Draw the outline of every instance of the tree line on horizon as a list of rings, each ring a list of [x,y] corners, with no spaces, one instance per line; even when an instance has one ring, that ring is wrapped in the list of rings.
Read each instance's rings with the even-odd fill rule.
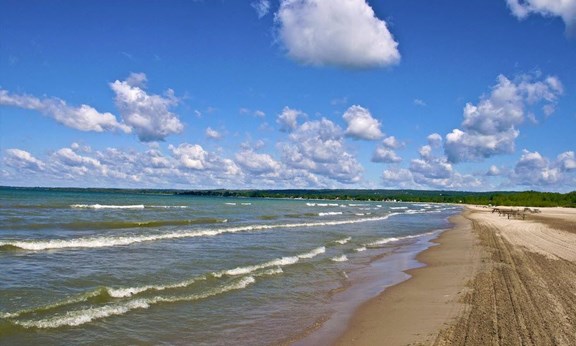
[[[247,190],[233,190],[225,189],[203,190],[151,189],[94,188],[58,188],[36,187],[18,187],[0,186],[0,189],[8,191],[15,190],[55,191],[136,194],[187,196],[222,197],[251,198],[278,198],[301,199],[334,200],[379,201],[468,204],[483,205],[506,206],[547,207],[567,207],[576,208],[576,191],[565,193],[530,191],[504,191],[482,192],[426,190],[342,189],[295,189],[261,190],[257,189]]]
[[[334,190],[329,189],[323,190],[312,190],[301,189],[297,190],[195,190],[178,192],[177,195],[190,195],[199,196],[222,197],[264,198],[319,199],[369,201],[388,201],[434,203],[448,203],[505,206],[552,207],[576,207],[576,191],[564,193],[529,191],[516,192],[512,191],[483,192],[447,191],[407,190]]]

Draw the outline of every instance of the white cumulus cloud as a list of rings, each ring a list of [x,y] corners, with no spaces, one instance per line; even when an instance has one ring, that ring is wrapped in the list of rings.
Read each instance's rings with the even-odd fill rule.
[[[524,185],[537,186],[548,185],[556,183],[561,179],[562,175],[559,169],[551,166],[549,160],[541,155],[539,152],[531,152],[527,150],[523,150],[523,153],[520,159],[517,163],[514,170],[513,179],[516,183]]]
[[[0,105],[11,106],[38,111],[47,116],[68,127],[82,131],[93,131],[98,132],[118,130],[128,133],[131,131],[130,127],[118,122],[116,118],[113,114],[107,112],[101,113],[92,107],[84,104],[78,107],[69,106],[65,101],[57,98],[39,98],[29,95],[20,95],[12,94],[5,90],[0,90]]]
[[[437,134],[433,134],[427,137],[430,144],[422,146],[419,151],[420,158],[411,160],[409,168],[413,182],[417,184],[421,187],[428,188],[455,189],[465,188],[470,190],[481,186],[480,180],[471,175],[464,175],[456,171],[450,162],[443,156],[438,156],[434,155],[434,151],[439,149]]]
[[[54,186],[68,186],[72,185],[102,187],[144,187],[169,188],[174,187],[189,188],[193,186],[197,188],[215,188],[225,186],[243,186],[245,176],[240,167],[232,160],[204,150],[201,146],[185,143],[175,146],[168,146],[169,155],[162,154],[159,146],[150,145],[148,150],[140,151],[129,149],[107,148],[103,150],[87,150],[74,143],[69,147],[61,148],[43,158],[37,158],[25,150],[19,149],[4,150],[2,160],[3,166],[1,171],[4,181],[19,185],[29,185],[39,181]]]
[[[394,136],[388,136],[383,140],[382,144],[387,147],[393,149],[397,149],[405,145],[401,142]]]
[[[173,155],[180,163],[183,167],[191,169],[200,170],[205,170],[208,166],[207,158],[208,154],[200,145],[196,144],[192,145],[192,144],[185,143],[180,145],[177,147],[170,145],[169,148]]]
[[[538,14],[544,16],[556,16],[561,17],[567,27],[568,31],[575,29],[576,19],[576,1],[572,0],[506,0],[506,1],[514,16],[520,19],[524,19],[531,14]]]
[[[271,7],[270,0],[259,0],[251,2],[251,6],[255,9],[259,18],[261,18],[265,16],[269,13]]]
[[[244,169],[253,174],[260,175],[264,175],[266,174],[276,176],[280,173],[281,164],[274,159],[269,154],[257,153],[251,150],[243,150],[235,155],[236,161],[237,164]]]
[[[298,125],[297,121],[299,117],[304,117],[307,115],[301,111],[287,107],[284,108],[277,118],[277,123],[279,124],[282,131],[290,131],[296,129]]]
[[[568,151],[558,155],[557,160],[558,165],[562,171],[572,171],[576,170],[576,156],[574,151]]]
[[[146,77],[143,73],[135,74],[133,73],[124,81],[117,80],[109,85],[116,95],[115,102],[125,123],[133,128],[140,140],[144,142],[161,141],[171,134],[176,134],[183,131],[184,126],[179,119],[174,113],[170,112],[170,108],[178,104],[178,100],[174,95],[173,91],[169,89],[164,96],[148,94],[145,90]]]
[[[440,147],[442,143],[442,137],[441,135],[437,133],[433,133],[428,136],[427,139],[430,146],[436,148]]]
[[[309,121],[304,123],[298,127],[290,134],[288,143],[280,143],[280,148],[282,155],[282,162],[290,168],[297,170],[302,170],[328,178],[345,184],[356,183],[361,179],[362,167],[353,155],[346,150],[344,142],[344,135],[342,129],[331,121],[324,118],[318,121]]]
[[[213,139],[217,140],[222,138],[222,137],[221,133],[216,130],[212,129],[213,128],[208,127],[205,132],[207,138]]]
[[[562,190],[573,191],[576,183],[576,160],[574,151],[567,151],[558,155],[555,160],[551,160],[536,151],[523,150],[521,157],[515,166],[514,171],[509,175],[510,179],[513,184],[524,185],[534,189],[544,189],[548,190],[552,187],[558,190]]]
[[[372,140],[376,140],[382,137],[383,134],[380,128],[381,124],[378,120],[373,118],[369,110],[357,105],[353,105],[344,113],[343,117],[347,124],[346,135],[357,139]]]
[[[292,58],[305,64],[316,65],[330,65],[359,68],[385,66],[395,64],[400,61],[400,54],[397,48],[398,44],[388,29],[386,22],[376,17],[373,10],[365,0],[281,0],[280,8],[276,15],[276,19],[279,25],[279,37],[287,50],[288,55]]]
[[[372,158],[372,162],[391,163],[398,163],[402,161],[402,158],[396,154],[395,150],[403,146],[404,144],[397,140],[395,136],[389,136],[384,139],[380,145],[376,148]]]
[[[499,176],[501,173],[501,169],[494,165],[491,165],[489,169],[486,174],[488,176]]]
[[[36,158],[30,153],[26,151],[19,149],[7,149],[5,152],[4,163],[8,166],[18,169],[24,169],[32,171],[40,171],[44,170],[45,164],[40,160]]]
[[[466,104],[463,112],[464,118],[461,129],[455,129],[450,133],[446,135],[445,152],[450,162],[473,161],[501,154],[513,153],[515,149],[515,140],[519,134],[518,126],[523,123],[526,118],[532,116],[531,110],[536,104],[543,103],[544,113],[549,114],[557,99],[563,92],[562,83],[555,77],[549,77],[539,81],[532,81],[532,77],[525,75],[521,76],[515,81],[510,80],[504,76],[500,75],[497,82],[489,96],[481,98],[480,102],[476,105],[470,103]]]
[[[402,161],[402,158],[397,155],[397,153],[393,150],[382,146],[378,146],[380,147],[377,147],[374,153],[372,158],[372,162],[391,163],[398,163]]]

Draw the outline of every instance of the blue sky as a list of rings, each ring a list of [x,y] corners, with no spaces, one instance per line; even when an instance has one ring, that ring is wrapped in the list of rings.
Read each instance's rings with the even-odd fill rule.
[[[576,0],[473,0],[469,1],[363,0],[47,1],[0,1],[0,185],[207,189],[214,188],[397,188],[467,190],[538,190],[568,192],[576,189]]]

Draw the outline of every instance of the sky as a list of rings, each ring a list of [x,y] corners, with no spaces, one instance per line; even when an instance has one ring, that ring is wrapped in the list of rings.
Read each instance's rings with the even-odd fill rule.
[[[0,0],[0,185],[21,186],[205,189],[236,189],[338,188],[463,190],[470,191],[525,190],[568,192],[576,189],[576,0],[244,0],[102,0]]]

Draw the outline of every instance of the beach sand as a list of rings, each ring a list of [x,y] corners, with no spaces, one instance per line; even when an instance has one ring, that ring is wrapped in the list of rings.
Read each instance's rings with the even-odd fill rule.
[[[412,278],[386,290],[377,297],[365,303],[357,310],[343,335],[337,341],[336,345],[576,345],[576,210],[561,208],[540,208],[541,213],[527,213],[525,219],[506,218],[488,208],[467,207],[462,214],[453,218],[454,228],[445,232],[436,240],[438,244],[419,255],[418,259],[428,266],[408,271]]]

